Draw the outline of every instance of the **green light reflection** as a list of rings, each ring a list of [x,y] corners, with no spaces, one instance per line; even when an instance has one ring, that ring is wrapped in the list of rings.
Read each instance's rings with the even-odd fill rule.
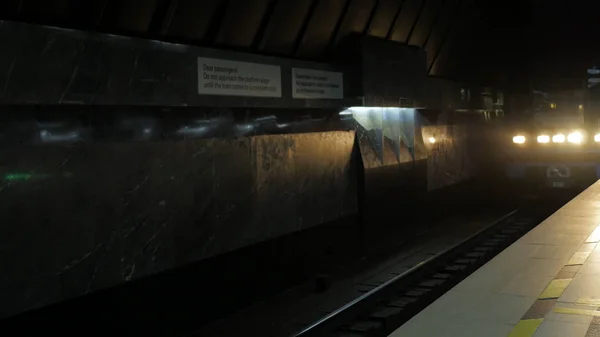
[[[23,172],[15,172],[11,173],[3,174],[2,180],[6,182],[28,181],[32,180],[47,179],[52,177],[52,174],[39,174]],[[55,176],[60,176],[64,178],[68,178],[74,175],[70,172],[67,172],[60,175]]]

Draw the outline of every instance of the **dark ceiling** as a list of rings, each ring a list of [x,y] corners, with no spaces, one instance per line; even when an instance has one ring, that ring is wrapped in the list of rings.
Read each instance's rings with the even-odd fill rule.
[[[599,47],[593,46],[593,32],[600,31],[600,20],[594,20],[600,4],[582,6],[580,1],[505,0],[501,1],[473,0],[2,0],[0,4],[0,18],[5,19],[156,39],[196,45],[232,49],[271,55],[322,61],[327,61],[332,53],[347,36],[354,33],[369,35],[421,47],[427,51],[430,75],[496,83],[519,83],[536,86],[561,78],[573,79],[584,74],[585,65],[598,56]]]
[[[584,79],[586,68],[596,64],[600,65],[600,43],[597,42],[600,35],[600,21],[598,16],[600,12],[600,1],[548,1],[534,0],[533,17],[530,33],[527,38],[530,42],[528,51],[532,60],[530,70],[533,77],[537,79],[540,86],[551,85],[561,79],[565,82],[580,83]]]

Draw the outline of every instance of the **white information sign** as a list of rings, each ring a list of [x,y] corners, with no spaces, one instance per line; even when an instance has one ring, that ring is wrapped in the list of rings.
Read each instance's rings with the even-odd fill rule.
[[[263,97],[282,97],[281,82],[281,70],[279,66],[268,65],[262,64],[200,57],[198,60],[198,94],[210,95],[244,96]]]
[[[292,68],[292,98],[311,99],[344,99],[343,86],[343,73],[339,72],[334,72],[315,70],[310,69]]]

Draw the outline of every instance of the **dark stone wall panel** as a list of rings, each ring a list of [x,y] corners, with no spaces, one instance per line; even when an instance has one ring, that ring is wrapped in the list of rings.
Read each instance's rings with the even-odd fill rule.
[[[331,221],[343,215],[352,214],[356,207],[356,183],[348,178],[355,177],[354,172],[355,168],[347,151],[351,151],[354,145],[354,137],[340,137],[333,133],[316,133],[310,134],[298,135],[295,139],[294,159],[295,163],[295,182],[299,185],[296,190],[298,200],[296,213],[303,216],[298,221],[298,226],[303,229],[310,226]],[[319,197],[313,198],[300,197],[307,193]],[[314,177],[315,173],[320,173],[321,177]]]
[[[0,149],[0,216],[5,220],[0,227],[0,264],[4,277],[0,279],[0,317],[87,293],[166,270],[357,213],[355,170],[350,169],[355,132],[341,132],[263,136],[232,139],[212,139],[154,142],[97,143],[69,146],[12,147]]]
[[[280,138],[277,143],[272,136],[266,136],[253,139],[252,145],[253,157],[253,166],[257,197],[253,208],[257,210],[255,231],[259,231],[263,236],[268,237],[276,233],[285,231],[283,224],[289,221],[296,222],[288,218],[295,213],[297,200],[303,196],[297,194],[298,182],[295,182],[295,169],[293,152],[295,148],[295,143],[293,138],[287,135]],[[285,191],[282,195],[281,191]]]
[[[139,39],[87,33],[55,28],[0,22],[0,38],[4,43],[4,47],[0,52],[0,104],[66,104],[159,106],[266,107],[306,108],[315,107],[338,107],[342,105],[356,105],[355,99],[340,100],[326,99],[315,100],[291,99],[291,68],[295,67],[344,72],[349,67],[334,67],[327,65],[247,54],[235,53]],[[282,98],[239,97],[198,95],[197,60],[199,56],[276,65],[281,67]],[[358,86],[351,75],[344,77],[345,92],[355,93]]]
[[[467,139],[469,130],[465,127],[441,125],[443,126],[431,126],[423,128],[424,138],[432,136],[436,139],[436,144],[428,144],[429,149],[429,153],[427,161],[427,173],[428,190],[433,190],[456,184],[473,177],[473,173],[471,167]]]
[[[427,98],[423,101],[427,102],[427,108],[430,109],[451,110],[463,108],[464,101],[461,101],[461,87],[459,83],[453,82],[445,79],[429,77],[427,81]]]
[[[362,51],[363,90],[366,106],[399,106],[402,98],[402,104],[424,101],[425,97],[427,77],[426,72],[426,57],[422,49],[400,45],[396,43],[372,38],[363,40]]]

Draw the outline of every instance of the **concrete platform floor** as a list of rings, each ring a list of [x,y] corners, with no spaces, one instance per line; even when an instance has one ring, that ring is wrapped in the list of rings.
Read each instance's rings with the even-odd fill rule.
[[[600,235],[600,181],[587,189],[437,300],[392,333],[389,337],[477,337],[481,336],[498,337],[548,337],[552,336],[581,337],[600,336]]]

